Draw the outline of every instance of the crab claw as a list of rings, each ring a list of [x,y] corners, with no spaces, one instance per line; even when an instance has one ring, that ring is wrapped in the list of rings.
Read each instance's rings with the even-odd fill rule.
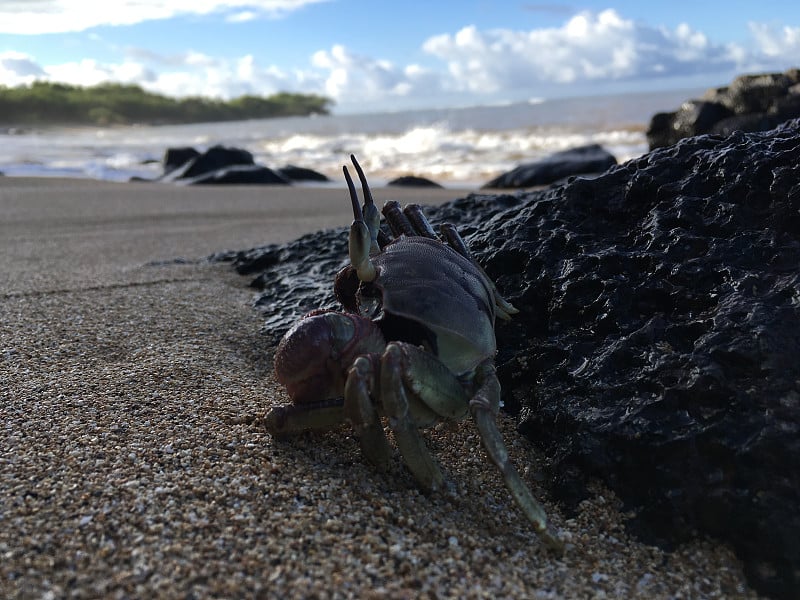
[[[357,355],[382,351],[385,342],[379,328],[368,319],[355,315],[326,311],[315,311],[307,315],[299,321],[287,332],[278,345],[274,359],[276,378],[286,389],[295,404],[305,404],[342,395],[347,371]]]
[[[378,236],[380,225],[380,213],[375,205],[371,190],[363,170],[353,154],[350,157],[358,175],[362,188],[362,192],[364,196],[364,203],[362,209],[362,219],[366,224],[370,233],[370,255],[374,255],[380,252],[380,248],[378,244]],[[354,214],[358,199],[356,194],[354,202]],[[351,199],[353,199],[353,190],[351,187]]]
[[[358,195],[352,179],[346,166],[343,166],[343,172],[348,186],[354,217],[350,230],[348,247],[351,263],[356,270],[361,281],[372,282],[377,276],[375,266],[369,257],[381,252],[377,239],[380,220],[380,216],[374,204],[369,186],[363,173],[354,156],[350,155],[361,180],[363,193],[365,197],[363,209],[359,205]]]

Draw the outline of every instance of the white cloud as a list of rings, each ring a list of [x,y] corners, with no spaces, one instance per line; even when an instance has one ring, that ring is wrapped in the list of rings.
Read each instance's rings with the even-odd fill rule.
[[[83,85],[109,81],[136,83],[150,91],[176,96],[198,95],[229,98],[245,94],[267,95],[280,91],[323,94],[331,97],[342,111],[444,105],[448,100],[462,104],[564,93],[570,84],[587,84],[600,93],[605,83],[710,74],[722,80],[738,73],[764,69],[782,70],[795,64],[800,53],[800,28],[750,24],[751,39],[738,44],[719,44],[685,23],[673,29],[648,26],[622,17],[613,9],[598,13],[582,12],[568,19],[560,27],[523,30],[500,29],[482,30],[473,26],[427,39],[421,49],[440,61],[439,66],[397,63],[355,52],[340,43],[314,53],[306,64],[283,68],[259,61],[258,54],[224,58],[190,50],[177,54],[161,54],[145,48],[127,48],[119,61],[103,63],[93,60],[43,65],[30,55],[10,52],[0,53],[0,81],[12,86],[40,79]],[[236,4],[232,1],[193,0],[198,12]],[[260,6],[300,6],[302,1],[260,2]],[[37,5],[55,5],[54,1],[42,0]],[[255,2],[238,2],[242,6],[254,7]],[[10,3],[0,2],[0,14]],[[140,7],[156,5],[142,0]]]
[[[253,11],[243,11],[229,15],[226,19],[227,22],[236,23],[247,22],[258,19],[259,14]]]
[[[312,66],[327,72],[325,76],[324,93],[342,104],[359,103],[405,97],[418,93],[428,95],[439,90],[439,75],[417,65],[399,66],[387,61],[354,54],[341,45],[335,45],[329,50],[320,50],[312,56]]]
[[[111,81],[119,83],[131,83],[146,85],[156,79],[155,73],[141,64],[127,61],[115,64],[103,64],[91,59],[84,59],[80,61],[64,63],[59,65],[47,66],[43,68],[47,75],[46,79],[67,84],[89,86]]]
[[[33,81],[46,76],[46,73],[33,57],[23,53],[12,51],[8,51],[0,53],[0,82],[5,85],[14,86],[29,84]]]
[[[770,57],[776,57],[793,56],[800,59],[800,27],[790,27],[786,26],[779,30],[768,25],[750,22],[748,27],[759,48],[760,52],[765,56]]]
[[[629,79],[656,76],[676,76],[718,69],[722,67],[735,68],[737,60],[736,48],[709,42],[704,34],[682,24],[673,31],[648,26],[622,18],[613,8],[599,13],[583,12],[572,17],[561,27],[519,31],[504,29],[480,31],[473,26],[464,28],[455,34],[442,34],[429,39],[422,45],[426,52],[445,61],[452,78],[450,83],[458,90],[489,93],[530,87],[538,83],[567,83]]]
[[[137,84],[150,91],[180,97],[195,95],[228,98],[246,94],[260,94],[267,95],[280,91],[291,90],[315,92],[322,88],[322,78],[305,77],[301,80],[273,66],[261,67],[250,55],[231,60],[214,58],[197,52],[188,52],[181,55],[165,56],[143,50],[131,50],[127,59],[116,63],[102,63],[92,58],[52,65],[41,66],[32,56],[13,52],[0,53],[0,80],[6,85],[14,86],[28,84],[36,80],[43,80],[83,86],[91,86],[106,82]]]
[[[180,97],[189,96],[207,96],[227,99],[247,94],[267,95],[282,91],[315,92],[322,86],[319,79],[311,84],[299,81],[291,74],[271,65],[261,66],[254,57],[249,55],[233,59],[212,59],[208,57],[199,60],[200,54],[187,59],[185,67],[174,65],[167,69],[161,70],[152,81],[141,83],[144,88],[154,92]]]
[[[227,19],[234,21],[251,20],[258,17],[276,18],[307,5],[328,0],[171,0],[167,2],[160,0],[120,0],[114,3],[113,10],[101,10],[96,3],[83,0],[18,0],[0,2],[0,32],[27,35],[81,31],[98,26],[131,25],[145,21],[166,19],[182,15],[206,15],[214,13],[229,13]]]

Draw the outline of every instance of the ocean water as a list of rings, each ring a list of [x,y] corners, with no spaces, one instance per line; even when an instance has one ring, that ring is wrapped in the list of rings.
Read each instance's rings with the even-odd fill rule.
[[[427,177],[449,187],[476,186],[516,166],[562,150],[590,143],[600,143],[622,162],[647,152],[645,132],[652,114],[676,109],[686,99],[698,96],[703,90],[678,90],[674,91],[544,100],[538,99],[512,104],[380,113],[319,116],[168,126],[145,126],[102,128],[62,128],[0,132],[0,172],[10,176],[55,176],[125,181],[134,176],[152,178],[161,174],[160,160],[168,147],[192,146],[201,150],[216,144],[244,148],[253,153],[257,162],[275,168],[290,164],[311,168],[330,176],[337,185],[343,185],[340,166],[348,162],[349,153],[355,153],[375,186],[401,175],[412,174]]]

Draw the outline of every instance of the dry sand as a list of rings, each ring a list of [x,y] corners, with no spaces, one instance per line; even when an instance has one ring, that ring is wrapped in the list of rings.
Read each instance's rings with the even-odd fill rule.
[[[251,307],[252,291],[228,266],[194,261],[217,251],[288,240],[310,231],[350,222],[344,189],[248,187],[188,188],[0,177],[0,418],[0,598],[201,598],[205,597],[370,598],[753,598],[730,549],[704,540],[668,553],[632,540],[625,532],[617,498],[600,485],[592,485],[595,495],[571,517],[543,498],[553,521],[569,544],[563,559],[547,554],[519,515],[493,468],[487,465],[472,423],[434,429],[427,438],[457,492],[454,498],[420,494],[398,460],[389,474],[377,474],[362,461],[357,444],[346,429],[279,443],[258,428],[234,423],[237,418],[287,400],[271,376],[270,353],[260,333],[261,319]],[[516,464],[536,464],[542,458],[516,431],[512,419],[501,414],[501,428]],[[456,191],[375,190],[377,198],[441,202],[463,195]],[[544,496],[534,468],[524,474],[537,496]]]

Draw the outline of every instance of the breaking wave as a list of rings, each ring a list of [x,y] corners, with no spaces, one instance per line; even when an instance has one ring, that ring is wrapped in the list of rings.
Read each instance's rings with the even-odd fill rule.
[[[534,98],[524,102],[475,107],[358,115],[333,115],[314,118],[294,118],[152,127],[61,129],[0,133],[0,171],[8,175],[85,177],[124,181],[133,176],[155,177],[161,173],[160,161],[167,147],[191,146],[202,150],[216,143],[250,150],[259,163],[275,168],[290,164],[312,168],[329,176],[337,185],[341,185],[341,165],[347,163],[350,152],[356,154],[376,185],[400,175],[415,174],[451,186],[477,186],[523,162],[530,162],[564,149],[595,143],[602,145],[622,162],[647,152],[645,127],[653,113],[676,106],[691,93],[686,91],[550,100]]]

